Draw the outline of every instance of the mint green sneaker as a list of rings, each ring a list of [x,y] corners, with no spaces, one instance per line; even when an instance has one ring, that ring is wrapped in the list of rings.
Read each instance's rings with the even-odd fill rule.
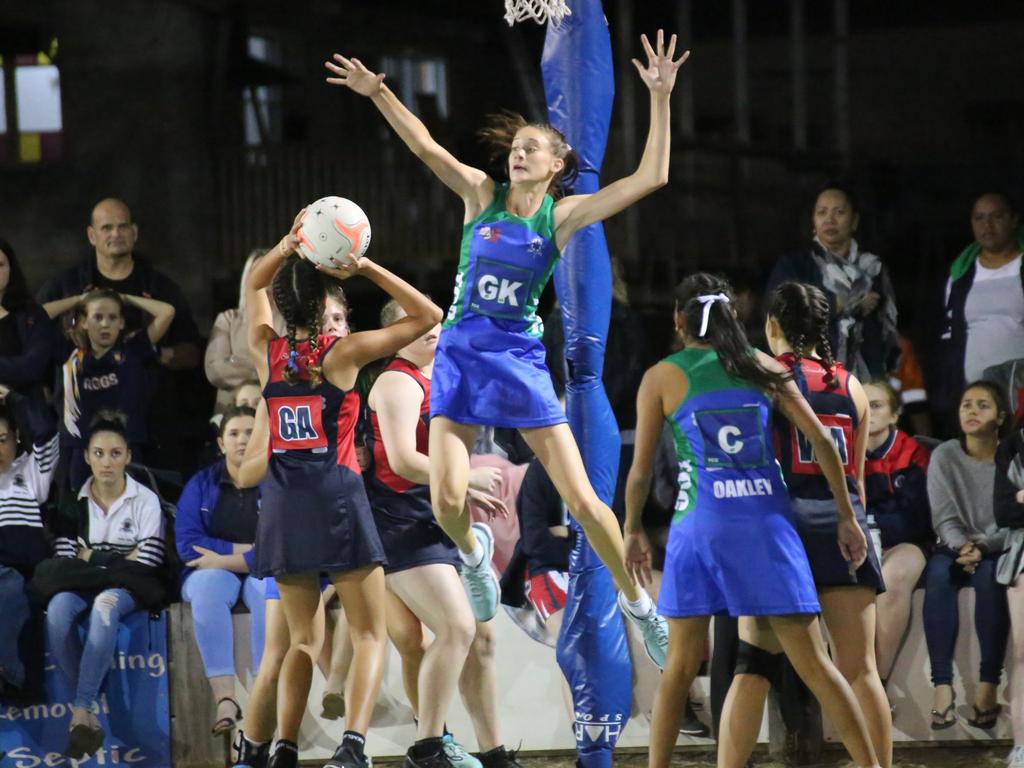
[[[442,741],[444,754],[454,768],[482,768],[482,763],[476,758],[466,751],[459,743],[455,741],[452,734],[444,734]]]
[[[461,577],[475,618],[481,622],[490,621],[496,614],[500,596],[500,586],[491,565],[494,549],[494,538],[491,529],[485,523],[477,522],[471,525],[473,534],[484,551],[483,558],[478,566],[471,567],[462,562]]]
[[[668,639],[667,625],[664,619],[657,614],[656,608],[653,601],[650,609],[644,617],[638,617],[629,609],[624,593],[620,591],[618,595],[618,601],[621,613],[639,629],[643,637],[645,650],[649,658],[659,669],[663,669],[667,657]]]

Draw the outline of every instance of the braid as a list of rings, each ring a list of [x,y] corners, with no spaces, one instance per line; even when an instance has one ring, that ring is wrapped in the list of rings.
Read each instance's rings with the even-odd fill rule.
[[[829,305],[822,291],[813,285],[790,282],[779,286],[771,297],[768,314],[777,320],[784,335],[793,347],[797,365],[808,353],[808,340],[812,339],[825,372],[823,380],[829,390],[839,387],[834,372],[835,363],[828,337]]]
[[[293,255],[288,258],[275,275],[272,285],[272,296],[286,322],[286,335],[289,353],[288,361],[283,371],[283,379],[291,385],[303,378],[308,378],[314,388],[322,381],[322,364],[318,356],[319,336],[322,325],[322,314],[326,287],[321,275],[313,266]],[[299,356],[296,335],[297,328],[309,329],[309,354]]]
[[[820,336],[818,344],[821,360],[825,369],[825,373],[823,380],[829,390],[838,389],[839,383],[834,373],[834,369],[835,363],[827,333],[823,332]]]

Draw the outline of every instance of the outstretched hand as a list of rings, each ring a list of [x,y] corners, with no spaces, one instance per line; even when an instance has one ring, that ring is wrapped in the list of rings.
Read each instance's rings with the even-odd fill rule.
[[[372,72],[365,67],[360,60],[355,58],[349,59],[335,52],[332,57],[334,61],[325,61],[325,67],[336,76],[325,78],[329,84],[346,86],[358,94],[369,97],[376,95],[381,89],[385,74]]]
[[[352,257],[351,261],[343,265],[336,267],[328,267],[318,263],[314,263],[314,266],[317,271],[341,281],[349,278],[360,273],[371,261],[365,257]]]
[[[283,237],[279,243],[278,246],[283,256],[288,256],[289,254],[299,252],[300,232],[303,218],[307,208],[303,207],[298,213],[295,218],[288,234]]]
[[[646,35],[641,35],[641,41],[647,55],[647,65],[645,66],[637,59],[632,59],[632,63],[638,71],[644,83],[652,93],[670,94],[674,86],[677,72],[681,66],[688,58],[690,54],[689,50],[682,53],[678,60],[673,61],[677,39],[675,34],[671,35],[667,50],[665,48],[663,30],[659,29],[657,33],[656,44],[656,49],[653,49]]]

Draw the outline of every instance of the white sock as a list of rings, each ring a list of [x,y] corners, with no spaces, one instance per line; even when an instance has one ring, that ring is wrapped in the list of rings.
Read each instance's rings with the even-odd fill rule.
[[[652,607],[652,602],[645,590],[641,589],[639,598],[634,602],[624,598],[624,602],[631,614],[639,618],[646,616],[650,611]]]
[[[470,553],[466,553],[460,550],[459,551],[460,558],[464,564],[471,568],[478,567],[483,561],[485,553],[484,549],[474,538],[475,544],[474,550]]]

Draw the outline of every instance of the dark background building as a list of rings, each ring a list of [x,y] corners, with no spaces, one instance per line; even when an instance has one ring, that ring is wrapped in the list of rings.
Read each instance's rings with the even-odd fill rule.
[[[333,50],[350,53],[387,72],[390,85],[423,117],[440,141],[469,162],[486,164],[473,135],[484,114],[505,107],[543,117],[539,62],[544,30],[530,23],[508,29],[500,1],[389,0],[385,2],[249,0],[8,0],[0,5],[3,106],[0,140],[0,234],[16,244],[33,286],[86,252],[85,226],[91,206],[101,197],[115,195],[130,203],[141,231],[138,250],[181,283],[193,302],[201,327],[236,300],[239,267],[250,247],[275,243],[301,204],[325,194],[341,194],[361,202],[375,227],[372,255],[445,299],[450,288],[461,213],[457,200],[418,165],[368,103],[324,84],[322,62]],[[937,325],[942,283],[950,261],[971,238],[968,219],[970,200],[985,187],[1017,191],[1024,158],[1024,5],[1011,3],[760,0],[605,0],[619,77],[604,177],[629,172],[639,157],[646,131],[646,101],[628,58],[639,53],[640,31],[680,30],[694,54],[673,99],[674,152],[671,185],[606,225],[613,253],[623,258],[635,305],[651,311],[666,304],[670,287],[690,269],[708,265],[760,274],[782,253],[809,239],[811,201],[818,184],[839,174],[852,181],[864,204],[860,243],[883,256],[892,269],[908,329],[924,348]],[[358,310],[361,286],[351,286]]]

